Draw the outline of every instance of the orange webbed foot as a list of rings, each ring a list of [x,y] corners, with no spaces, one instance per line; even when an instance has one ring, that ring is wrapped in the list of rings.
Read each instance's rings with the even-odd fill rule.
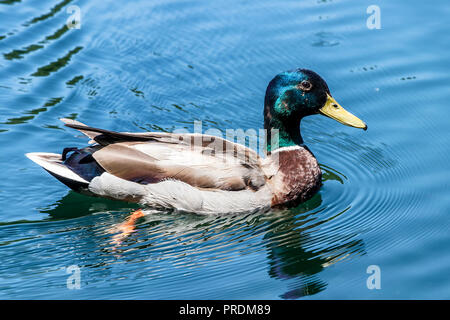
[[[145,215],[141,209],[139,209],[135,211],[126,219],[126,221],[122,223],[113,229],[113,233],[118,231],[119,233],[113,236],[113,243],[118,244],[120,244],[122,240],[128,236],[133,232],[135,231],[135,224],[136,220],[137,220]]]

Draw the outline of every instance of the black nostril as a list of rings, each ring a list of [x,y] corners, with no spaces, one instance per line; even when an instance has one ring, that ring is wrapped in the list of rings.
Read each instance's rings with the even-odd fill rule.
[[[338,108],[340,107],[336,104],[333,104],[333,107],[337,109]]]

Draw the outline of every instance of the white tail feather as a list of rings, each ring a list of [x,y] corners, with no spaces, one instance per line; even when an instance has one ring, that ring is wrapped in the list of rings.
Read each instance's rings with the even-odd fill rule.
[[[60,154],[48,153],[37,152],[33,153],[29,153],[25,154],[28,158],[49,172],[55,175],[74,181],[81,183],[85,183],[88,184],[89,182],[84,179],[64,165],[62,162]]]

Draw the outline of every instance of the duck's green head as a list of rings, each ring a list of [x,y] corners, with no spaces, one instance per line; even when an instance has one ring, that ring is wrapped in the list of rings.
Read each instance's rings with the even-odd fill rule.
[[[268,131],[268,136],[270,137],[270,129],[279,129],[279,147],[298,145],[303,143],[299,128],[301,119],[306,116],[317,114],[321,114],[336,120],[346,125],[366,130],[367,126],[364,122],[341,107],[331,95],[328,87],[325,81],[315,72],[305,69],[298,69],[278,74],[269,84],[266,91],[264,113],[264,117],[265,127]],[[270,138],[268,142],[268,151],[271,151]]]

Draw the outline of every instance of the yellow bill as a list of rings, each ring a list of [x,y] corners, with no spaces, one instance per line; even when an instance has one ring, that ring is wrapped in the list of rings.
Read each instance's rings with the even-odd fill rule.
[[[325,104],[319,111],[320,113],[341,123],[345,125],[366,130],[367,130],[367,125],[360,119],[344,109],[342,106],[340,106],[334,98],[327,94],[327,100]]]

